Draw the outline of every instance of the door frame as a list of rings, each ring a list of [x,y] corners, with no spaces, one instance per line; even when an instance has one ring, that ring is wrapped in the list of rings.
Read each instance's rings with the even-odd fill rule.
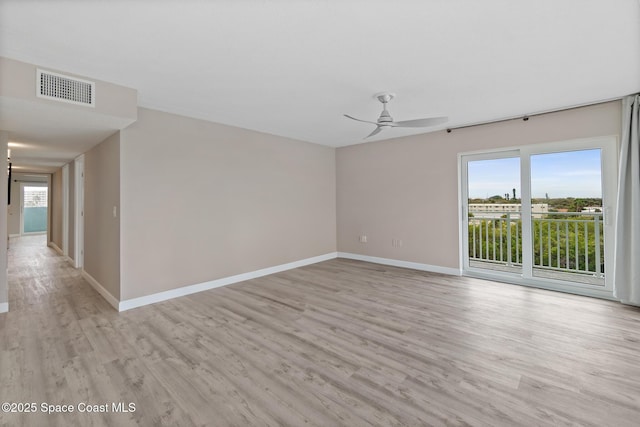
[[[460,261],[460,269],[463,273],[471,268],[469,264],[468,256],[464,255],[469,253],[469,243],[465,236],[468,235],[468,196],[468,171],[465,165],[465,158],[472,157],[474,161],[481,160],[503,159],[507,158],[520,157],[520,153],[518,149],[506,149],[502,150],[488,150],[480,152],[458,153],[459,180],[459,203],[461,216],[460,219],[461,226],[459,236],[459,246],[461,249],[459,263]]]
[[[601,168],[605,266],[610,267],[605,271],[610,271],[613,264],[615,225],[615,214],[617,183],[618,135],[577,139],[469,152],[458,153],[459,184],[458,188],[459,204],[459,245],[460,249],[459,260],[460,270],[464,276],[475,277],[559,291],[609,299],[613,299],[613,283],[611,274],[605,274],[605,286],[599,286],[538,277],[533,276],[531,201],[531,185],[530,181],[531,169],[530,158],[534,155],[593,149],[601,149]],[[523,257],[522,274],[517,274],[470,267],[468,259],[468,178],[466,165],[467,161],[513,157],[515,152],[520,159],[522,219],[522,251]]]
[[[84,155],[80,155],[75,159],[74,164],[75,196],[75,207],[74,216],[75,220],[74,251],[74,268],[83,268],[84,264]]]
[[[62,251],[64,256],[67,257],[68,256],[69,224],[68,225],[69,219],[69,164],[65,164],[62,168],[62,237]]]
[[[48,242],[50,239],[50,218],[51,196],[50,185],[48,180],[46,181],[36,181],[32,182],[24,181],[19,181],[20,201],[20,224],[19,235],[24,236],[41,235],[46,233]],[[27,187],[40,187],[47,188],[47,206],[46,225],[46,229],[43,233],[42,231],[25,233],[24,230],[24,211],[25,207],[24,188]]]

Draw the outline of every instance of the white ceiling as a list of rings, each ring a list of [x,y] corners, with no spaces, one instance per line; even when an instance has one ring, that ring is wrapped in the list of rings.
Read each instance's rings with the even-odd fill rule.
[[[51,173],[81,154],[89,150],[119,129],[126,127],[133,120],[100,114],[90,111],[60,107],[54,103],[36,103],[18,99],[11,99],[0,97],[0,129],[10,129],[11,162],[14,170],[44,173]]]
[[[138,89],[140,106],[171,112],[331,146],[358,144],[374,127],[343,118],[343,113],[375,121],[381,106],[371,95],[387,90],[397,94],[389,108],[396,121],[447,114],[450,123],[430,129],[390,129],[370,140],[389,138],[607,100],[640,91],[640,0],[484,0],[360,1],[338,0],[148,1],[0,1],[0,55]]]

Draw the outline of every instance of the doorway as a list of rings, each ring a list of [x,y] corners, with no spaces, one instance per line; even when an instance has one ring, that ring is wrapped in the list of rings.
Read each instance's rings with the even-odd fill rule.
[[[23,183],[21,185],[21,198],[22,202],[20,220],[20,235],[26,235],[43,234],[47,232],[48,214],[48,204],[49,194],[47,184],[33,183]]]
[[[461,225],[462,247],[462,265],[464,274],[592,296],[612,297],[611,271],[613,250],[613,232],[612,219],[615,215],[616,138],[609,137],[521,147],[511,150],[460,155],[462,220]]]

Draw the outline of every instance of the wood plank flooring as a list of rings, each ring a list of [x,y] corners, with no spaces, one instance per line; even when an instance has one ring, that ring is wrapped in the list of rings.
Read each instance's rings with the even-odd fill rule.
[[[454,277],[346,260],[333,260],[117,314],[61,257],[37,237],[13,239],[10,251],[10,313],[0,314],[0,402],[36,402],[38,413],[0,413],[0,426],[413,426],[438,425],[519,426],[574,425],[597,426],[638,426],[640,418],[640,310],[612,302],[467,278]],[[41,404],[89,404],[134,403],[136,412],[45,414],[38,411]]]

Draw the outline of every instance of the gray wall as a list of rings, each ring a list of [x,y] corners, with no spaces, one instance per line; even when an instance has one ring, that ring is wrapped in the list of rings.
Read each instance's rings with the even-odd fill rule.
[[[63,230],[63,208],[62,185],[62,170],[58,169],[51,177],[50,193],[49,216],[49,231],[50,241],[62,250]]]
[[[20,225],[20,215],[21,197],[20,184],[17,180],[22,175],[12,171],[11,190],[11,203],[8,207],[8,216],[7,227],[9,235],[13,236],[21,234]]]
[[[339,251],[459,269],[458,182],[458,153],[471,151],[619,134],[621,123],[621,102],[612,102],[605,104],[532,117],[527,121],[517,120],[456,130],[449,134],[444,131],[346,147],[337,149],[337,225]],[[392,247],[392,239],[403,239],[402,247]],[[357,237],[362,234],[368,235],[368,243],[360,243]]]
[[[75,255],[75,172],[74,161],[69,163],[69,184],[68,189],[69,199],[68,232],[68,257],[74,261]]]
[[[7,209],[0,209],[0,312],[6,311],[8,302],[7,262],[7,227],[3,225],[7,223]],[[2,131],[0,129],[0,152],[5,153],[7,152],[9,137],[8,132]],[[8,187],[7,185],[0,185],[0,200],[2,204],[6,203]],[[7,169],[7,156],[2,156],[2,160],[0,160],[0,167],[3,171]]]
[[[335,149],[247,130],[140,108],[137,122],[122,131],[121,154],[122,300],[129,299],[321,255],[336,251],[335,168]]]
[[[85,154],[84,219],[84,270],[104,287],[114,298],[120,299],[120,220],[119,216],[120,194],[120,134],[117,132]],[[114,205],[118,215],[114,218],[113,211]]]

